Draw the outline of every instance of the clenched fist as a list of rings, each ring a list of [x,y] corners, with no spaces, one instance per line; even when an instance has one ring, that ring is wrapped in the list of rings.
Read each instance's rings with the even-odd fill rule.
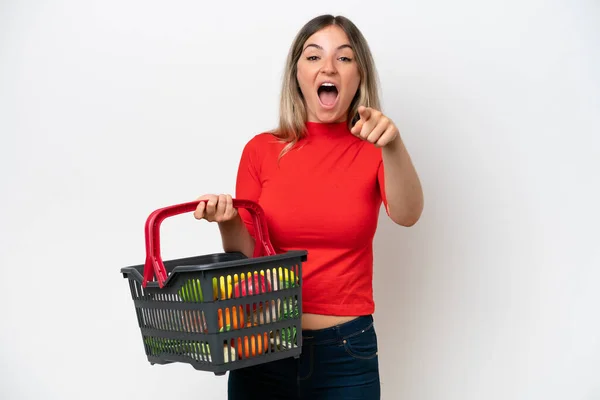
[[[215,222],[219,223],[226,222],[236,219],[238,215],[237,209],[233,207],[233,201],[231,195],[222,194],[218,195],[210,194],[206,194],[200,197],[196,200],[207,200],[206,202],[201,201],[194,212],[194,217],[197,219],[204,219],[210,222]]]

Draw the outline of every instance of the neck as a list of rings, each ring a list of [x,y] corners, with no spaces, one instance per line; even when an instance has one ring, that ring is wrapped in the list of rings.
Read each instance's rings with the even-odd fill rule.
[[[309,135],[314,137],[319,136],[341,136],[346,135],[351,133],[348,127],[347,121],[335,122],[328,123],[311,121],[307,121],[305,124]]]

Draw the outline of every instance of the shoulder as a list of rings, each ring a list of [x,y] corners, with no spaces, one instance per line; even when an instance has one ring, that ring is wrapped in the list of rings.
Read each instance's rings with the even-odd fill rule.
[[[244,151],[262,152],[266,151],[269,147],[278,146],[282,146],[284,143],[270,132],[261,132],[263,133],[256,134],[248,140],[244,147]]]
[[[271,159],[277,159],[279,153],[281,152],[285,145],[283,141],[270,132],[266,131],[254,135],[247,141],[243,147],[241,157],[241,162],[253,164],[258,168],[259,165]]]

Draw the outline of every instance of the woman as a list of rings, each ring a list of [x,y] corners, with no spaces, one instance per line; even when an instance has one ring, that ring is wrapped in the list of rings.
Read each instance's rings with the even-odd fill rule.
[[[246,145],[241,156],[236,185],[236,198],[258,201],[265,211],[272,243],[277,253],[295,249],[308,250],[308,260],[303,266],[303,352],[299,360],[291,358],[259,366],[232,371],[229,376],[229,399],[379,399],[380,389],[376,335],[373,323],[372,269],[373,265],[372,243],[380,207],[383,202],[388,216],[398,225],[411,226],[419,220],[423,207],[423,195],[419,179],[395,124],[380,111],[374,63],[367,42],[353,23],[346,18],[324,15],[311,20],[302,28],[292,44],[287,61],[281,97],[279,126],[276,130],[256,135]],[[239,251],[251,258],[254,248],[253,225],[246,211],[232,208],[232,195],[205,195],[194,214],[196,218],[218,222],[225,251]]]

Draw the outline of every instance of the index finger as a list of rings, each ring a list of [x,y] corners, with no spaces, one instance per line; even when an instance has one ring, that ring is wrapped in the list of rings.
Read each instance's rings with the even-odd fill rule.
[[[218,196],[213,194],[204,194],[196,199],[196,201],[205,200],[213,200],[218,199]]]
[[[358,108],[358,112],[361,118],[361,119],[365,120],[365,121],[369,119],[372,113],[371,112],[371,108],[365,107],[366,106],[361,106]]]

